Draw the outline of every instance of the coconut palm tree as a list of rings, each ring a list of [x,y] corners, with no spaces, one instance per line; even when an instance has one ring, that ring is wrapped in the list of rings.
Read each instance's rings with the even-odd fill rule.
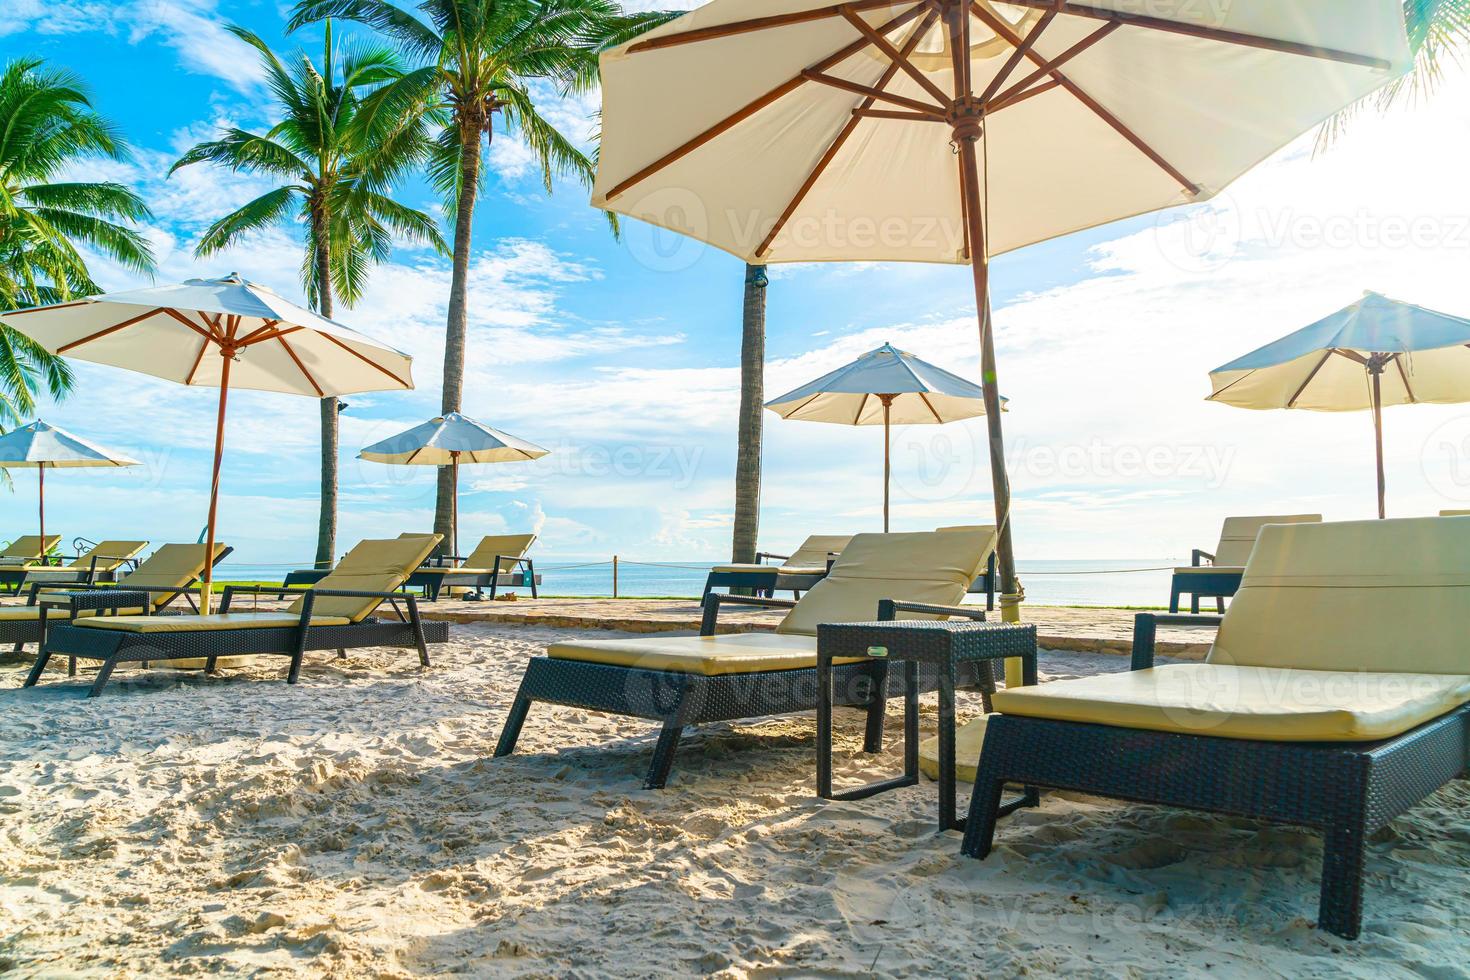
[[[10,61],[0,73],[0,310],[61,301],[99,291],[81,251],[86,248],[139,273],[152,273],[155,261],[145,238],[132,225],[151,216],[145,204],[133,191],[115,182],[66,180],[67,174],[89,159],[130,160],[130,151],[113,124],[95,111],[80,78],[67,71],[47,67],[41,58],[20,58]],[[35,398],[43,389],[61,398],[73,383],[66,364],[17,331],[0,322],[0,429],[35,413]]]
[[[539,111],[537,83],[548,84],[563,96],[587,93],[597,84],[597,53],[661,23],[672,15],[659,13],[625,15],[613,0],[419,0],[416,13],[387,0],[298,0],[289,29],[336,16],[381,30],[410,55],[433,63],[408,74],[380,99],[393,115],[408,105],[442,106],[448,119],[436,138],[427,173],[454,221],[452,276],[447,317],[442,399],[444,413],[461,409],[466,350],[468,281],[474,219],[483,172],[484,154],[495,134],[497,115],[502,129],[518,134],[537,160],[548,194],[555,175],[571,175],[591,187],[594,161]],[[434,528],[448,540],[452,515],[453,490],[448,470],[440,470]]]
[[[1385,111],[1407,100],[1426,96],[1433,91],[1442,78],[1445,65],[1455,61],[1459,52],[1470,44],[1470,0],[1403,0],[1404,14],[1410,49],[1416,59],[1413,70],[1339,113],[1323,124],[1318,134],[1318,150],[1324,149],[1342,134],[1352,119],[1366,107]]]
[[[392,183],[423,161],[428,145],[425,116],[393,117],[385,112],[366,113],[363,105],[372,92],[403,76],[396,52],[382,46],[357,46],[340,53],[333,48],[331,24],[327,24],[321,69],[302,52],[289,69],[258,36],[241,27],[230,27],[230,32],[257,50],[282,119],[263,134],[228,128],[219,139],[198,144],[182,156],[169,171],[202,162],[277,179],[283,183],[213,223],[194,249],[201,258],[218,252],[269,226],[300,221],[305,231],[302,280],[308,299],[322,316],[333,317],[336,298],[350,307],[361,298],[370,264],[387,260],[395,238],[431,245],[448,253],[432,217],[395,201],[387,193]],[[339,401],[330,397],[321,399],[321,495],[317,563],[329,566],[335,553]]]
[[[742,328],[740,402],[738,423],[735,501],[733,524],[732,562],[751,563],[755,561],[758,535],[762,458],[763,373],[765,338],[765,310],[768,279],[764,265],[747,265],[745,271]]]

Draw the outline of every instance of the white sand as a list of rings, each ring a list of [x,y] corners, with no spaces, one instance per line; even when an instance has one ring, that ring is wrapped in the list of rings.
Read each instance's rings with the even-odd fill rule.
[[[536,706],[514,758],[488,758],[523,665],[554,630],[459,626],[428,672],[408,653],[370,650],[341,663],[317,655],[294,688],[283,684],[284,660],[215,678],[165,671],[120,671],[102,699],[84,701],[80,682],[21,692],[22,667],[0,666],[0,971],[23,976],[150,976],[199,973],[285,976],[566,975],[717,973],[723,975],[932,974],[1464,976],[1470,955],[1470,783],[1454,783],[1371,844],[1364,939],[1349,944],[1313,930],[1321,845],[1312,833],[1059,794],[1003,824],[997,854],[982,863],[960,857],[958,833],[935,834],[932,783],[859,802],[827,805],[814,800],[814,725],[809,715],[706,728],[686,738],[668,790],[640,790],[653,739],[649,723]],[[841,771],[869,778],[900,765],[895,750],[876,760],[860,754],[860,715],[839,713]],[[1124,666],[1120,658],[1051,655],[1042,666],[1053,677]]]

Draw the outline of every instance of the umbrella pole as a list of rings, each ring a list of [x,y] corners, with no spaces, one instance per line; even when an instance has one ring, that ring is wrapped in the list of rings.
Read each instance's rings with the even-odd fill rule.
[[[883,529],[884,533],[889,533],[890,481],[891,481],[890,448],[891,439],[890,432],[890,416],[892,396],[882,396],[884,416],[884,466]]]
[[[988,270],[975,146],[973,139],[957,140],[962,161],[961,174],[981,347],[983,397],[985,405],[993,492],[998,539],[997,544],[998,575],[1000,579],[1002,618],[1009,623],[1020,620],[1019,599],[1009,519],[1010,489],[1006,467],[1002,422],[989,300]]]
[[[1385,504],[1386,488],[1384,461],[1382,420],[1381,385],[1382,366],[1375,360],[1370,363],[1369,370],[1372,377],[1372,406],[1375,436],[1378,515],[1379,520],[1386,518],[1386,508]]]
[[[45,565],[47,561],[47,554],[45,528],[44,487],[44,481],[45,463],[38,463],[38,482],[39,520],[41,544],[41,564]]]
[[[224,432],[231,365],[235,351],[221,348],[222,365],[216,427],[211,488],[207,524],[203,579],[201,589],[200,613],[206,615],[210,613],[212,605],[212,591],[217,509],[221,470]]]
[[[459,554],[457,543],[458,527],[458,486],[459,452],[451,452],[451,461],[453,494],[451,499],[452,505],[451,546],[451,562],[457,558]]]

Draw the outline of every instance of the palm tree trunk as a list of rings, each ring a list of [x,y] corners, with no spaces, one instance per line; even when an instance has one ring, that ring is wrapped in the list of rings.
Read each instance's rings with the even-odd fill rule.
[[[765,338],[766,272],[764,265],[747,265],[745,273],[742,330],[740,405],[739,410],[732,562],[749,563],[755,560],[758,536],[762,451],[763,372]]]
[[[329,568],[334,558],[337,523],[339,434],[338,422],[339,404],[336,396],[320,399],[321,452],[319,529],[315,561],[317,568]],[[317,308],[322,316],[330,319],[333,315],[330,248],[325,215],[319,213],[313,218],[317,225],[314,235],[318,282]]]
[[[488,134],[488,128],[480,118],[464,118],[459,121],[462,142],[460,189],[455,222],[451,287],[447,318],[441,407],[444,414],[461,410],[466,351],[468,268],[471,256],[473,221],[478,189],[482,154],[481,132]],[[434,531],[444,536],[447,543],[452,533],[455,487],[448,467],[439,467],[438,474]]]

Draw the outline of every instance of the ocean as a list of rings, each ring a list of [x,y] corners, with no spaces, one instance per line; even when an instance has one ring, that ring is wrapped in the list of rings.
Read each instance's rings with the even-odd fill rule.
[[[1168,600],[1171,568],[1182,562],[1166,559],[1141,559],[1133,560],[1082,560],[1018,561],[1018,572],[1029,602],[1038,605],[1129,606],[1164,606]],[[620,560],[618,570],[618,595],[626,597],[697,597],[701,591],[711,563],[661,563]],[[613,568],[610,559],[545,559],[537,559],[536,567],[543,580],[541,593],[548,596],[609,596],[613,594]],[[218,574],[220,578],[268,581],[281,578],[283,571],[277,566],[225,563]]]

